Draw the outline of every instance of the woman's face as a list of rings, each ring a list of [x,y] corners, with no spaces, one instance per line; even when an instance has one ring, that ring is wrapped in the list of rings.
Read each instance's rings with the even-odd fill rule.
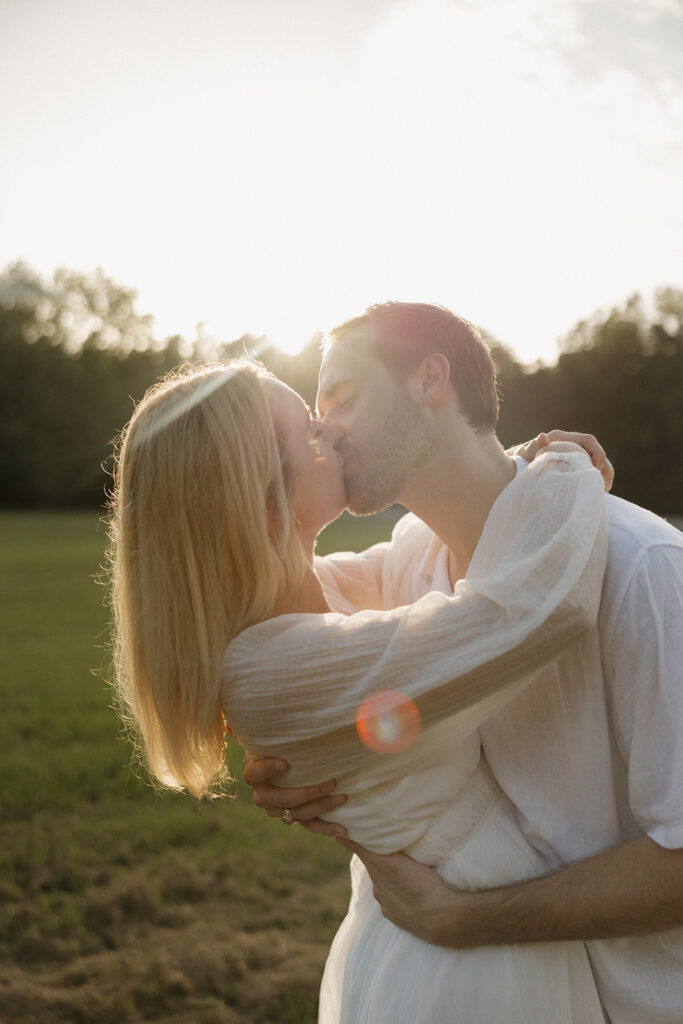
[[[318,421],[298,395],[283,382],[264,377],[263,382],[279,443],[284,468],[291,485],[290,503],[292,514],[302,525],[302,539],[314,538],[321,529],[339,515],[346,505],[343,475],[343,458],[334,446],[341,436],[337,430]]]

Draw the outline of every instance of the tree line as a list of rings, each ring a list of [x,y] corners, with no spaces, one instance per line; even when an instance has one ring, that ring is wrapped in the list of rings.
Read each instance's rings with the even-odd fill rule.
[[[112,441],[129,418],[135,403],[159,376],[187,361],[202,361],[256,354],[266,366],[313,404],[320,356],[319,336],[294,358],[250,335],[225,344],[201,337],[191,342],[177,336],[160,341],[154,337],[152,317],[139,314],[135,290],[115,284],[99,270],[89,275],[59,269],[48,281],[20,262],[0,276],[0,508],[98,508],[104,504],[111,463]],[[499,435],[506,446],[556,426],[596,433],[616,467],[615,493],[662,514],[683,514],[683,290],[661,289],[649,303],[635,296],[622,306],[580,322],[563,342],[556,366],[523,367],[503,344],[487,336],[500,378],[502,399]]]

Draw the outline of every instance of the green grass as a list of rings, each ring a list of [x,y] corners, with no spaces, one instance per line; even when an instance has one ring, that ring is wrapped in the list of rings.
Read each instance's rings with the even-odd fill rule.
[[[405,511],[401,506],[394,506],[383,513],[378,515],[363,517],[355,517],[345,512],[336,521],[325,528],[319,536],[316,546],[316,553],[322,555],[336,551],[360,551],[376,543],[389,538],[394,524]]]
[[[157,793],[131,771],[129,746],[122,740],[103,673],[107,660],[107,612],[97,578],[103,558],[105,531],[96,514],[5,514],[0,515],[0,643],[3,653],[3,714],[0,718],[0,822],[4,836],[0,854],[0,956],[4,980],[0,990],[0,1019],[40,1024],[55,1022],[133,1022],[152,1020],[192,1024],[295,1024],[316,1020],[317,990],[327,948],[348,900],[347,855],[331,841],[313,837],[301,829],[286,829],[254,808],[247,787],[237,780],[234,799],[196,804],[185,796]],[[389,535],[391,520],[343,518],[325,531],[318,550],[359,549]],[[232,772],[239,777],[243,763],[240,750],[229,751]]]

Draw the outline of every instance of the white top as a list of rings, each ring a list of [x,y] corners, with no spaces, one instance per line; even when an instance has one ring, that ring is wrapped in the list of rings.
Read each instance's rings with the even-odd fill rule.
[[[608,559],[597,626],[548,667],[536,673],[526,690],[481,728],[482,746],[495,777],[516,807],[521,828],[552,870],[646,833],[666,848],[683,848],[683,536],[659,518],[612,495],[607,499],[610,522]],[[588,943],[601,994],[614,1024],[647,1024],[683,1021],[683,928],[656,935]],[[351,570],[351,555],[333,556],[321,561],[320,571],[330,589],[351,605],[354,599],[354,576],[364,575],[365,590],[381,581],[381,599],[387,607],[414,601],[433,589],[450,592],[446,550],[438,538],[413,516],[407,516],[397,525],[391,545],[377,546]]]

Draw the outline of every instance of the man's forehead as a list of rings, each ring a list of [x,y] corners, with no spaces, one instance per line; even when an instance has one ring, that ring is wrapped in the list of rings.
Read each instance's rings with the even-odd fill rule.
[[[365,380],[370,372],[376,371],[381,364],[377,358],[374,343],[377,335],[372,327],[360,327],[351,331],[332,346],[324,356],[319,373],[319,381],[318,400],[327,400],[335,387],[347,380]]]

